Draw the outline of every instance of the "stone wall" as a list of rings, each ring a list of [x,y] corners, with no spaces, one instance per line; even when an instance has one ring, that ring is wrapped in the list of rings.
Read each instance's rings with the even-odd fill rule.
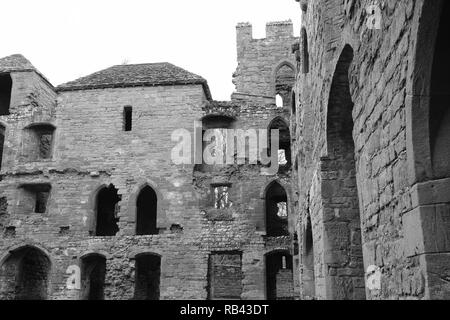
[[[276,250],[293,254],[295,194],[291,187],[290,170],[274,175],[262,175],[260,163],[218,167],[209,172],[198,172],[193,164],[175,165],[171,160],[171,153],[178,141],[172,141],[172,132],[185,128],[194,138],[194,122],[213,115],[233,115],[236,129],[267,129],[274,118],[282,118],[289,124],[290,109],[275,107],[275,78],[267,76],[259,85],[269,91],[263,93],[252,87],[254,99],[237,99],[226,103],[209,101],[202,85],[186,85],[58,91],[36,72],[11,72],[13,83],[10,115],[0,117],[6,129],[0,196],[4,199],[0,213],[0,289],[10,285],[14,273],[31,249],[49,258],[51,267],[48,276],[48,299],[80,299],[88,297],[85,288],[89,281],[84,278],[80,290],[66,285],[71,276],[66,270],[75,265],[84,270],[83,261],[93,256],[103,256],[106,260],[104,299],[141,299],[146,293],[141,290],[135,296],[136,260],[144,254],[161,256],[159,299],[208,299],[208,261],[212,253],[237,254],[241,257],[239,299],[265,299],[265,255]],[[265,200],[267,187],[275,181],[283,186],[287,192],[291,235],[282,237],[266,237]],[[116,188],[120,200],[115,208],[119,230],[115,236],[95,236],[97,195],[101,189],[111,185]],[[158,202],[157,215],[158,234],[136,236],[136,203],[140,190],[149,185],[156,193]],[[291,30],[284,23],[271,26],[268,31],[268,41],[277,43],[265,49],[265,56],[287,57],[292,36],[278,37],[281,30]],[[50,158],[28,155],[39,146],[30,136],[30,130],[43,125],[53,128],[51,143],[43,147],[52,149]],[[233,206],[222,210],[214,208],[213,185],[227,183]],[[263,72],[275,70],[280,58],[255,65],[253,58],[240,60],[242,69],[258,68]],[[41,197],[34,191],[45,186],[50,190],[45,212],[37,213],[36,204]],[[124,131],[124,107],[132,107],[132,131]],[[0,290],[0,298],[12,298],[15,292]],[[289,282],[285,274],[282,281]],[[270,95],[269,104],[265,95]]]
[[[365,12],[374,1],[328,0],[301,1],[303,12],[302,23],[308,38],[309,73],[298,73],[296,88],[299,101],[295,153],[299,162],[299,201],[301,205],[297,223],[299,238],[303,238],[308,212],[312,221],[315,259],[316,299],[351,299],[350,293],[365,287],[362,278],[343,289],[336,285],[335,277],[343,279],[350,274],[336,272],[334,267],[339,259],[332,253],[337,244],[336,232],[326,230],[330,226],[335,226],[342,217],[343,210],[335,208],[330,211],[329,194],[338,198],[346,179],[336,170],[323,170],[329,168],[335,144],[330,144],[330,133],[338,120],[332,116],[334,78],[342,66],[342,59],[346,50],[351,50],[354,55],[349,68],[347,89],[344,85],[339,88],[341,94],[349,89],[352,103],[353,137],[358,200],[362,234],[362,251],[365,271],[371,265],[381,270],[381,287],[377,290],[366,290],[367,299],[416,299],[448,297],[448,286],[445,278],[448,271],[448,259],[445,253],[448,233],[439,227],[449,217],[446,209],[433,216],[424,216],[423,206],[432,206],[439,202],[447,203],[447,197],[438,195],[447,192],[442,189],[434,189],[435,198],[423,202],[419,201],[431,186],[419,183],[428,179],[420,169],[428,164],[426,149],[419,149],[419,138],[428,131],[428,117],[420,117],[420,95],[424,104],[427,97],[426,87],[430,85],[430,62],[443,2],[422,0],[380,2],[381,30],[369,28],[367,22],[373,11]],[[353,233],[341,233],[346,239],[339,239],[342,250],[351,250],[350,243],[358,240],[357,227]],[[427,241],[435,241],[437,248],[426,248]],[[361,250],[357,250],[349,255],[359,259]],[[436,188],[436,182],[430,182]]]

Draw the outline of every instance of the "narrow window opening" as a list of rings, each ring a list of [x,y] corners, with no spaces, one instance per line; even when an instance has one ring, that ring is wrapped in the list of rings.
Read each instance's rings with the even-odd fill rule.
[[[0,171],[2,167],[3,157],[4,150],[5,134],[5,127],[0,125]]]
[[[291,104],[292,114],[295,115],[296,113],[296,94],[294,90],[292,93]]]
[[[301,34],[302,48],[302,73],[305,74],[309,73],[309,53],[308,42],[307,33],[305,28],[302,28]]]
[[[9,115],[10,113],[11,92],[12,90],[12,80],[10,75],[8,74],[1,74],[0,77],[0,116]]]
[[[124,107],[124,131],[132,131],[132,107],[130,106],[126,106],[128,107]]]

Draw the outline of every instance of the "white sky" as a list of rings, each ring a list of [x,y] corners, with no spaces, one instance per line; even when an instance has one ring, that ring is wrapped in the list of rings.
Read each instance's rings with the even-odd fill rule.
[[[130,63],[169,62],[205,77],[208,82],[215,100],[228,100],[234,89],[232,82],[232,74],[237,67],[236,52],[235,27],[238,22],[252,22],[255,39],[265,37],[265,22],[291,19],[294,23],[294,32],[297,37],[300,32],[300,5],[294,0],[121,0],[14,0],[0,2],[0,26],[1,34],[0,57],[21,53],[55,85],[75,79],[114,65],[123,63],[125,59]]]

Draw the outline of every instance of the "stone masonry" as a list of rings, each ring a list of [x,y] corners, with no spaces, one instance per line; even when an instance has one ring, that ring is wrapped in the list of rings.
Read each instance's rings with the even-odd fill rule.
[[[450,90],[448,77],[449,67],[449,1],[424,0],[377,1],[333,0],[300,0],[302,15],[302,30],[300,43],[294,47],[299,67],[295,89],[297,103],[295,139],[293,145],[293,153],[298,162],[299,209],[296,224],[300,247],[300,289],[302,298],[331,299],[450,299],[449,272],[450,217],[449,204],[449,124],[448,101]]]
[[[327,299],[331,300],[384,299],[450,299],[450,114],[449,109],[450,75],[450,3],[444,0],[297,0],[302,19],[300,38],[294,37],[291,21],[268,22],[265,39],[254,39],[249,22],[237,25],[238,66],[232,78],[236,88],[230,101],[214,101],[204,78],[167,63],[116,66],[54,88],[23,56],[16,55],[0,59],[0,139],[1,151],[0,212],[0,299]],[[206,144],[200,140],[212,129],[221,138],[227,129],[235,129],[252,141],[250,129],[279,129],[279,150],[262,150],[279,160],[278,173],[269,173],[264,162],[250,163],[234,152],[235,164],[213,165],[203,162],[176,164],[170,160],[176,141],[171,134],[180,129],[191,134],[192,142],[200,141],[198,150],[208,152]],[[245,145],[248,156],[254,149]]]
[[[252,39],[250,24],[241,24],[237,26],[238,68],[234,76],[236,90],[230,102],[213,101],[205,79],[168,63],[115,66],[80,79],[55,87],[20,54],[0,59],[1,137],[3,141],[0,190],[0,299],[294,299],[299,297],[298,250],[295,222],[298,205],[295,186],[292,182],[291,139],[291,94],[296,72],[291,46],[299,40],[293,36],[292,22],[268,23],[266,39]],[[195,138],[195,123],[206,129],[280,129],[280,170],[274,175],[261,174],[262,163],[237,163],[233,165],[175,164],[170,157],[177,142],[171,138],[174,131],[184,129]],[[275,105],[277,93],[284,100],[281,106]]]

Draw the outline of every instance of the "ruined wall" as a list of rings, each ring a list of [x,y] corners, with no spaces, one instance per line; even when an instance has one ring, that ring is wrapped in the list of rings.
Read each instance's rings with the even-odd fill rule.
[[[233,82],[236,86],[236,92],[232,95],[232,100],[265,104],[275,103],[276,88],[275,83],[277,71],[284,66],[287,66],[295,72],[295,62],[292,52],[292,45],[299,40],[294,35],[292,21],[283,21],[281,22],[274,22],[266,24],[266,37],[262,39],[254,39],[252,32],[252,25],[248,23],[242,23],[237,26],[237,52],[238,66],[233,76]]]
[[[300,101],[297,115],[296,154],[299,160],[299,186],[301,209],[297,226],[302,238],[308,212],[312,219],[314,242],[316,287],[316,298],[321,299],[345,299],[364,287],[362,279],[342,290],[336,283],[336,278],[346,278],[348,274],[336,274],[335,263],[338,258],[334,254],[333,245],[342,234],[337,231],[329,233],[326,226],[336,222],[344,211],[328,205],[327,194],[342,198],[340,189],[323,182],[331,179],[342,180],[341,171],[331,172],[323,169],[327,166],[331,151],[327,145],[327,132],[330,128],[328,122],[333,78],[340,66],[339,61],[347,45],[351,47],[353,55],[348,78],[351,97],[354,105],[352,111],[357,183],[365,271],[371,265],[381,268],[381,290],[366,290],[366,298],[371,299],[409,299],[440,298],[447,297],[445,280],[439,280],[427,268],[431,268],[443,278],[447,271],[442,265],[447,258],[443,253],[433,262],[424,262],[430,256],[425,249],[411,250],[411,247],[422,248],[424,239],[412,235],[415,231],[436,233],[437,225],[423,217],[416,219],[418,213],[416,197],[421,197],[415,190],[417,186],[415,155],[411,148],[414,144],[413,115],[419,104],[411,104],[411,99],[425,93],[413,92],[416,83],[427,83],[427,64],[418,60],[421,46],[432,48],[432,40],[420,44],[418,30],[425,28],[424,38],[433,39],[437,30],[428,26],[439,14],[440,1],[387,1],[379,3],[381,18],[381,30],[369,28],[367,24],[368,14],[365,9],[374,2],[341,0],[318,1],[301,1],[303,12],[302,22],[308,38],[309,73],[299,73],[296,89]],[[447,221],[447,213],[441,213],[438,218]],[[352,256],[357,256],[362,253],[355,250]],[[442,236],[433,240],[442,243]],[[428,123],[427,118],[422,118],[422,123]],[[433,200],[424,203],[432,204]]]
[[[209,101],[202,85],[186,85],[62,91],[58,92],[35,71],[10,73],[13,79],[11,114],[0,118],[6,128],[5,147],[0,188],[3,201],[0,213],[0,294],[3,299],[15,295],[10,290],[15,269],[31,249],[50,260],[49,282],[46,299],[82,299],[88,296],[86,287],[91,281],[101,283],[102,270],[90,280],[83,277],[82,290],[67,288],[68,268],[74,265],[86,270],[82,263],[100,255],[106,259],[104,289],[92,295],[109,299],[132,299],[146,296],[143,288],[135,298],[136,261],[145,253],[161,256],[159,299],[207,299],[210,293],[211,275],[208,266],[211,255],[218,253],[240,255],[239,271],[218,284],[219,288],[230,279],[242,283],[239,292],[234,292],[234,297],[244,299],[266,299],[265,273],[266,254],[277,250],[294,255],[293,219],[295,210],[294,192],[290,186],[290,169],[271,176],[262,175],[260,163],[214,167],[210,172],[198,172],[193,164],[175,165],[171,160],[171,153],[177,142],[170,137],[175,130],[186,129],[194,138],[194,122],[212,115],[232,115],[235,119],[235,127],[243,129],[267,129],[272,120],[278,117],[289,123],[290,107],[278,108],[275,104],[275,79],[272,73],[282,56],[286,56],[290,44],[279,47],[281,43],[290,42],[291,35],[264,50],[265,57],[276,56],[275,60],[259,62],[257,56],[240,60],[240,65],[244,70],[250,65],[267,73],[266,84],[259,82],[269,93],[257,91],[256,87],[248,87],[257,99],[224,103]],[[265,204],[266,188],[275,181],[283,186],[287,194],[290,233],[280,237],[266,237]],[[114,209],[117,214],[119,232],[114,236],[95,236],[97,192],[112,184],[117,190],[119,201]],[[158,234],[136,236],[136,203],[139,193],[147,184],[155,191],[158,199],[157,222]],[[213,187],[218,184],[229,184],[229,197],[234,206],[222,210],[214,207]],[[45,147],[51,149],[51,156],[44,158],[29,152],[35,152],[41,138],[42,124],[51,129],[52,137]],[[283,274],[280,290],[284,298],[292,298],[292,273]],[[274,24],[269,30],[268,39],[272,42],[287,29],[285,25]],[[132,131],[124,131],[124,109],[132,106]],[[43,191],[49,194],[44,212],[38,214],[36,207]],[[268,105],[260,101],[266,101],[266,94],[271,95]],[[239,77],[244,83],[250,74]]]

